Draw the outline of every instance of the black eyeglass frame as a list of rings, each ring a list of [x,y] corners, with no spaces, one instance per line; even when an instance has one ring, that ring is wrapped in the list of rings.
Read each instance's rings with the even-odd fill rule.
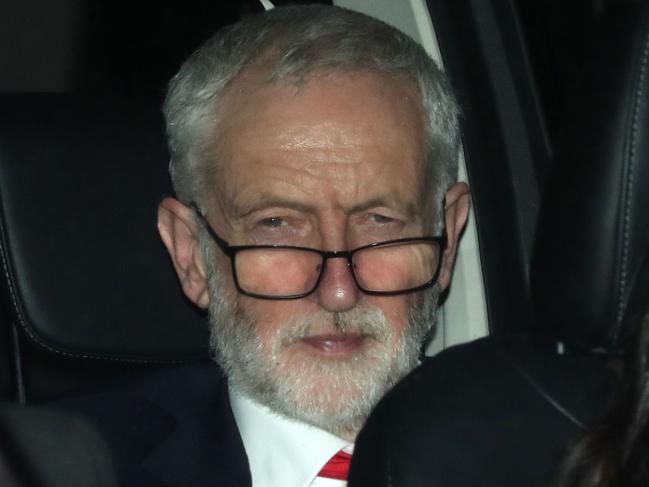
[[[195,203],[189,205],[195,212],[206,228],[209,235],[230,260],[233,280],[238,292],[246,296],[259,299],[276,300],[291,300],[304,298],[315,292],[319,286],[325,271],[328,259],[335,258],[345,258],[357,288],[368,295],[391,296],[410,293],[426,289],[434,285],[438,278],[442,265],[442,255],[447,245],[447,236],[445,228],[440,236],[416,237],[409,237],[372,243],[351,250],[327,251],[305,247],[276,244],[270,245],[231,245],[217,234]],[[404,243],[415,243],[417,242],[436,242],[439,246],[440,257],[435,273],[431,279],[425,283],[415,287],[394,291],[374,291],[363,288],[358,281],[352,262],[353,255],[359,251],[380,246]],[[249,292],[242,288],[239,283],[236,270],[236,256],[238,252],[252,249],[278,249],[307,251],[319,254],[322,258],[320,273],[312,289],[307,292],[284,296],[273,296]]]

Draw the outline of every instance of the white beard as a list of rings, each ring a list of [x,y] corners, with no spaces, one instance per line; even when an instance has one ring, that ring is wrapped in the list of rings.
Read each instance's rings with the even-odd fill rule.
[[[375,306],[361,304],[349,311],[332,313],[323,310],[319,313],[295,318],[278,328],[269,346],[264,344],[256,330],[256,323],[261,322],[241,306],[239,298],[227,292],[220,276],[211,265],[208,274],[210,299],[209,312],[211,327],[210,346],[215,359],[225,372],[231,386],[240,393],[289,418],[313,425],[338,436],[355,436],[374,406],[391,387],[418,364],[422,343],[434,324],[437,310],[438,287],[410,296],[413,302],[407,325],[399,337],[382,310]],[[359,350],[348,359],[325,357],[299,349],[295,345],[301,338],[333,331],[366,336]]]

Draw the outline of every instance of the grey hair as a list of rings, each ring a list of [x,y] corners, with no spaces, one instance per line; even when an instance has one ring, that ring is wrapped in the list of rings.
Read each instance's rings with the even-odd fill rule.
[[[457,163],[459,146],[458,107],[447,79],[421,46],[405,34],[382,22],[362,14],[337,7],[312,5],[281,7],[243,20],[216,33],[186,61],[171,82],[164,106],[171,159],[170,172],[176,195],[183,202],[195,201],[204,208],[210,174],[218,162],[212,154],[218,141],[218,120],[219,106],[226,90],[236,77],[250,67],[262,66],[268,69],[268,82],[279,81],[300,85],[316,74],[369,72],[390,78],[411,82],[419,88],[427,129],[426,166],[423,181],[426,196],[439,205],[445,192],[457,180]]]

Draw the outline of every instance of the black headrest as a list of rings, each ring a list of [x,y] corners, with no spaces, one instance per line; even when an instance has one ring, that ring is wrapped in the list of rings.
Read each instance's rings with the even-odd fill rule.
[[[630,332],[623,319],[625,306],[633,279],[648,242],[649,224],[649,5],[627,3],[604,17],[604,26],[581,84],[572,99],[564,130],[556,147],[553,171],[545,195],[537,233],[537,242],[532,268],[532,290],[539,326],[569,345],[583,349],[618,352]]]
[[[166,168],[168,163],[162,119],[157,108],[139,110],[113,102],[95,102],[54,95],[3,95],[0,99],[0,252],[3,265],[2,280],[4,303],[12,320],[33,342],[50,351],[78,357],[160,362],[191,359],[205,354],[207,339],[205,319],[183,298],[172,267],[156,232],[156,208],[162,196],[172,194]]]

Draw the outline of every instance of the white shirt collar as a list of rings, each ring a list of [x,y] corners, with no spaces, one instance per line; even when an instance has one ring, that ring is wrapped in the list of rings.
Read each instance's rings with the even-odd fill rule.
[[[317,428],[288,419],[273,412],[268,408],[244,396],[230,388],[229,393],[232,410],[248,457],[253,487],[308,487],[321,469],[339,450],[353,446],[349,442]]]

